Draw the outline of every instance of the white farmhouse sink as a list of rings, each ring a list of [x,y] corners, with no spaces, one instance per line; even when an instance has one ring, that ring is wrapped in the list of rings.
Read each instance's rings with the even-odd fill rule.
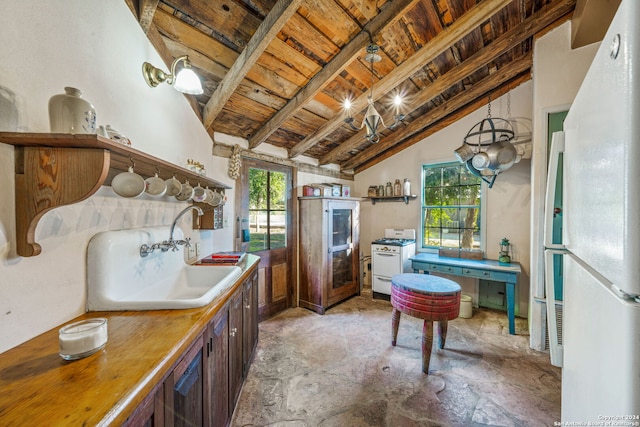
[[[93,311],[147,310],[162,309],[180,309],[201,307],[210,303],[217,296],[234,284],[241,273],[241,268],[234,266],[190,266],[184,262],[184,246],[175,252],[170,250],[166,252],[156,251],[143,258],[139,253],[139,249],[142,244],[151,244],[169,239],[170,227],[151,227],[130,230],[110,231],[97,234],[91,240],[88,247],[87,266],[88,283],[87,310]],[[174,234],[174,239],[182,239],[182,231],[176,227]]]

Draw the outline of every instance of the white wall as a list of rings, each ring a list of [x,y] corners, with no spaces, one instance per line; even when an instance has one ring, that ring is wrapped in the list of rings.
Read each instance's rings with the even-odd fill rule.
[[[394,182],[396,178],[409,178],[412,184],[412,193],[419,196],[407,205],[403,203],[380,203],[373,205],[369,202],[362,202],[361,249],[365,255],[370,255],[370,241],[383,236],[385,228],[415,228],[420,236],[421,207],[420,188],[421,168],[423,164],[456,161],[453,151],[461,145],[466,134],[473,126],[487,116],[487,108],[483,107],[442,130],[386,160],[356,175],[354,195],[366,197],[368,186],[384,184],[389,181]],[[498,176],[492,188],[485,191],[483,201],[486,205],[485,257],[497,260],[501,238],[508,237],[513,246],[513,261],[521,262],[523,271],[519,285],[518,300],[520,316],[527,316],[529,277],[530,160],[523,160]],[[529,132],[531,127],[532,107],[532,83],[528,82],[511,91],[510,115],[521,124],[519,132]],[[492,101],[492,116],[507,118],[507,95]],[[474,304],[477,304],[477,280],[455,277],[454,279],[462,285],[464,293],[474,295]]]
[[[99,124],[110,124],[130,138],[135,148],[179,165],[185,165],[188,157],[204,163],[209,176],[230,185],[234,183],[226,176],[227,160],[211,156],[211,141],[183,95],[166,85],[153,89],[147,86],[142,76],[141,67],[144,61],[166,68],[140,28],[124,1],[68,0],[61,2],[0,0],[0,131],[48,132],[49,128],[47,104],[50,97],[63,92],[65,86],[78,87],[96,108]],[[42,255],[29,258],[18,257],[15,252],[15,223],[13,147],[0,143],[0,285],[0,353],[84,312],[85,301],[86,247],[91,237],[99,231],[170,224],[177,213],[188,204],[172,201],[167,197],[159,201],[144,196],[135,200],[118,198],[109,187],[104,187],[86,201],[54,210],[44,215],[36,231],[36,241],[42,245]],[[232,248],[231,228],[213,231],[190,232],[190,215],[185,215],[179,224],[195,241],[201,240],[203,253]],[[233,203],[227,203],[225,216],[233,217]],[[233,200],[233,190],[226,193]]]
[[[599,43],[588,45],[574,50],[570,49],[571,22],[567,22],[535,41],[533,74],[534,128],[531,183],[532,189],[531,214],[532,227],[531,242],[531,295],[537,295],[544,287],[542,250],[543,240],[543,226],[544,194],[546,182],[547,146],[546,136],[547,132],[547,114],[567,110],[572,102],[596,53]],[[544,348],[545,332],[542,326],[545,317],[544,304],[538,303],[532,297],[530,309],[530,333],[531,347],[540,350]]]

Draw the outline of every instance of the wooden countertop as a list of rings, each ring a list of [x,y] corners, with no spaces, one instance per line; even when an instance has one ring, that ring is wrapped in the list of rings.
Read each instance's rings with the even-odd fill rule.
[[[241,265],[243,272],[235,284],[207,306],[195,309],[111,312],[89,312],[73,320],[100,317],[108,318],[108,341],[104,349],[88,357],[74,361],[65,361],[58,355],[58,330],[62,324],[0,355],[0,425],[117,425],[123,423],[157,384],[165,378],[191,343],[202,333],[210,320],[248,276],[260,258],[248,253]],[[201,268],[216,268],[214,265]]]

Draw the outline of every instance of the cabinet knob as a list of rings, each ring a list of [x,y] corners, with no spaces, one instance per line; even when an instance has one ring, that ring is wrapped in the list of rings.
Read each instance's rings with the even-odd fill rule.
[[[235,337],[235,336],[237,332],[237,328],[234,327],[230,332],[230,336]]]
[[[250,303],[249,305],[248,303],[245,307],[246,309],[250,309],[251,307]]]

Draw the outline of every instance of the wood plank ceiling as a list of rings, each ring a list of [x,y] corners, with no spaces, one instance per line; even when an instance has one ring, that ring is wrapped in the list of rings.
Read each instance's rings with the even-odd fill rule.
[[[203,82],[204,94],[196,96],[186,95],[211,136],[216,131],[248,139],[251,150],[264,142],[286,149],[291,160],[301,155],[317,159],[320,165],[336,163],[344,174],[357,173],[411,145],[501,95],[531,77],[533,37],[567,20],[575,7],[576,0],[164,0],[125,0],[155,47],[169,66],[174,58],[186,54]],[[391,102],[396,93],[403,94],[404,101],[400,109],[406,118],[394,130],[384,129],[379,142],[374,145],[366,140],[364,129],[354,131],[344,123],[343,100],[352,99],[355,124],[360,125],[372,84],[376,108],[387,124],[392,123],[395,109]],[[379,45],[381,61],[374,64],[373,77],[364,50],[371,41]]]

